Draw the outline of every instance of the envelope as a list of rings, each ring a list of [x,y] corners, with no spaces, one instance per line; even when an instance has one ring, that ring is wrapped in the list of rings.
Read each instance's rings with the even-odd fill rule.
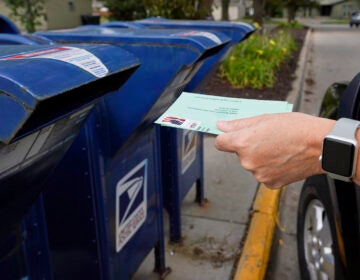
[[[216,126],[216,122],[219,120],[231,120],[250,117],[265,114],[291,112],[293,107],[292,104],[285,101],[263,100],[238,98],[226,97],[202,94],[195,93],[183,92],[179,97],[179,98],[154,122],[163,126],[192,130],[216,135],[222,133]]]

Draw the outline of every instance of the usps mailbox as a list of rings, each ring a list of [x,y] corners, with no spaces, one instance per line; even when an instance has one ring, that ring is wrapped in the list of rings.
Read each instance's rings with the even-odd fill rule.
[[[178,131],[171,128],[162,128],[161,131],[162,142],[167,144],[162,146],[162,153],[163,159],[162,163],[164,186],[173,186],[173,188],[164,188],[164,204],[169,213],[170,223],[170,237],[172,241],[177,242],[181,241],[181,203],[191,187],[196,186],[196,194],[195,201],[201,204],[204,198],[203,173],[203,134],[192,131]],[[143,29],[145,27],[153,29],[187,29],[191,32],[221,32],[230,38],[231,42],[211,57],[209,57],[185,88],[185,91],[192,92],[202,92],[209,78],[237,44],[249,37],[256,29],[250,24],[239,22],[212,21],[198,20],[169,20],[157,17],[147,19],[139,20],[135,22],[115,21],[102,24],[103,26],[115,28]],[[176,150],[172,147],[178,147]]]
[[[114,21],[103,23],[102,26],[114,28],[120,28],[141,29],[145,28],[156,29],[178,29],[185,30],[183,29],[191,30],[194,32],[220,32],[228,36],[231,40],[229,44],[211,58],[207,60],[186,87],[185,91],[201,91],[211,75],[225,58],[229,55],[235,45],[248,38],[256,29],[253,25],[243,22],[216,21],[200,20],[170,20],[159,17],[154,17],[140,20],[134,22],[118,21]]]
[[[138,60],[131,54],[115,46],[94,46],[85,44],[74,46],[44,46],[6,45],[0,46],[0,218],[1,222],[0,233],[0,271],[1,279],[20,279],[28,277],[32,279],[51,279],[49,266],[39,270],[40,265],[47,263],[46,249],[36,252],[37,259],[29,256],[28,239],[33,238],[40,242],[46,241],[46,235],[41,236],[25,231],[22,222],[25,216],[31,216],[42,209],[29,210],[39,197],[39,193],[44,189],[44,183],[68,149],[99,99],[108,93],[116,90],[125,82],[139,64]],[[41,200],[35,207],[41,208]],[[41,225],[37,228],[41,231],[45,228]]]
[[[216,41],[205,34],[188,33],[187,31],[114,29],[101,27],[87,26],[75,29],[36,33],[58,42],[68,43],[80,42],[105,43],[117,45],[133,53],[141,60],[141,66],[117,94],[106,97],[93,118],[71,148],[69,155],[61,163],[50,185],[58,190],[60,185],[63,192],[48,192],[45,199],[47,217],[56,217],[48,220],[49,238],[56,269],[64,277],[83,277],[87,279],[127,279],[135,272],[145,257],[155,246],[155,269],[161,273],[166,273],[164,258],[164,240],[163,231],[160,152],[159,129],[152,124],[179,95],[206,59],[224,46],[230,39],[219,33]],[[73,265],[61,266],[70,259],[74,259]],[[65,176],[63,170],[68,170]]]

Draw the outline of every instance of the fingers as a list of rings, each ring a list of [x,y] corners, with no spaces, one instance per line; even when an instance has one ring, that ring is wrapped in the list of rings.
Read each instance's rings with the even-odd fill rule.
[[[217,121],[217,123],[216,124],[219,129],[225,132],[228,132],[241,129],[245,127],[249,126],[249,119],[235,119],[237,120],[223,121]]]
[[[236,150],[235,146],[236,142],[234,139],[233,133],[229,132],[230,133],[225,133],[217,136],[215,139],[215,146],[219,151],[230,152],[235,152]]]

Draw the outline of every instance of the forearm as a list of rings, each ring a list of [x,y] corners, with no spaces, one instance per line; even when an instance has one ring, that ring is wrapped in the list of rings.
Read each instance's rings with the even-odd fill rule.
[[[322,144],[324,136],[331,131],[335,121],[299,113],[287,113],[281,114],[265,115],[248,119],[238,120],[218,124],[219,128],[226,132],[216,138],[215,145],[219,150],[231,152],[236,152],[244,168],[252,172],[257,180],[264,183],[270,187],[277,188],[292,182],[300,180],[312,175],[323,173],[319,159],[322,152]]]

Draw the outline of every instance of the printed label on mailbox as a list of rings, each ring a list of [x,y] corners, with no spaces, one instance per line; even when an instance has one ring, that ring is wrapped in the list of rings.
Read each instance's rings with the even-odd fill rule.
[[[129,172],[117,183],[116,190],[116,252],[119,252],[127,243],[130,239],[139,229],[146,219],[147,213],[147,170],[148,160],[146,159],[140,163]]]
[[[72,47],[57,47],[49,49],[42,50],[29,52],[17,55],[2,58],[3,60],[22,59],[29,59],[42,58],[58,60],[69,63],[78,67],[88,72],[97,77],[103,77],[107,75],[109,71],[106,66],[102,63],[100,59],[91,53],[86,50],[78,48]]]
[[[203,31],[185,31],[187,32],[182,32],[172,35],[175,36],[197,36],[204,37],[211,40],[216,43],[219,44],[223,43],[222,42],[219,37],[218,37],[214,34],[209,32]]]
[[[198,133],[190,130],[185,130],[183,131],[182,144],[182,161],[181,159],[182,164],[181,165],[182,169],[182,173],[183,175],[195,160],[196,158],[196,148],[198,140]]]

